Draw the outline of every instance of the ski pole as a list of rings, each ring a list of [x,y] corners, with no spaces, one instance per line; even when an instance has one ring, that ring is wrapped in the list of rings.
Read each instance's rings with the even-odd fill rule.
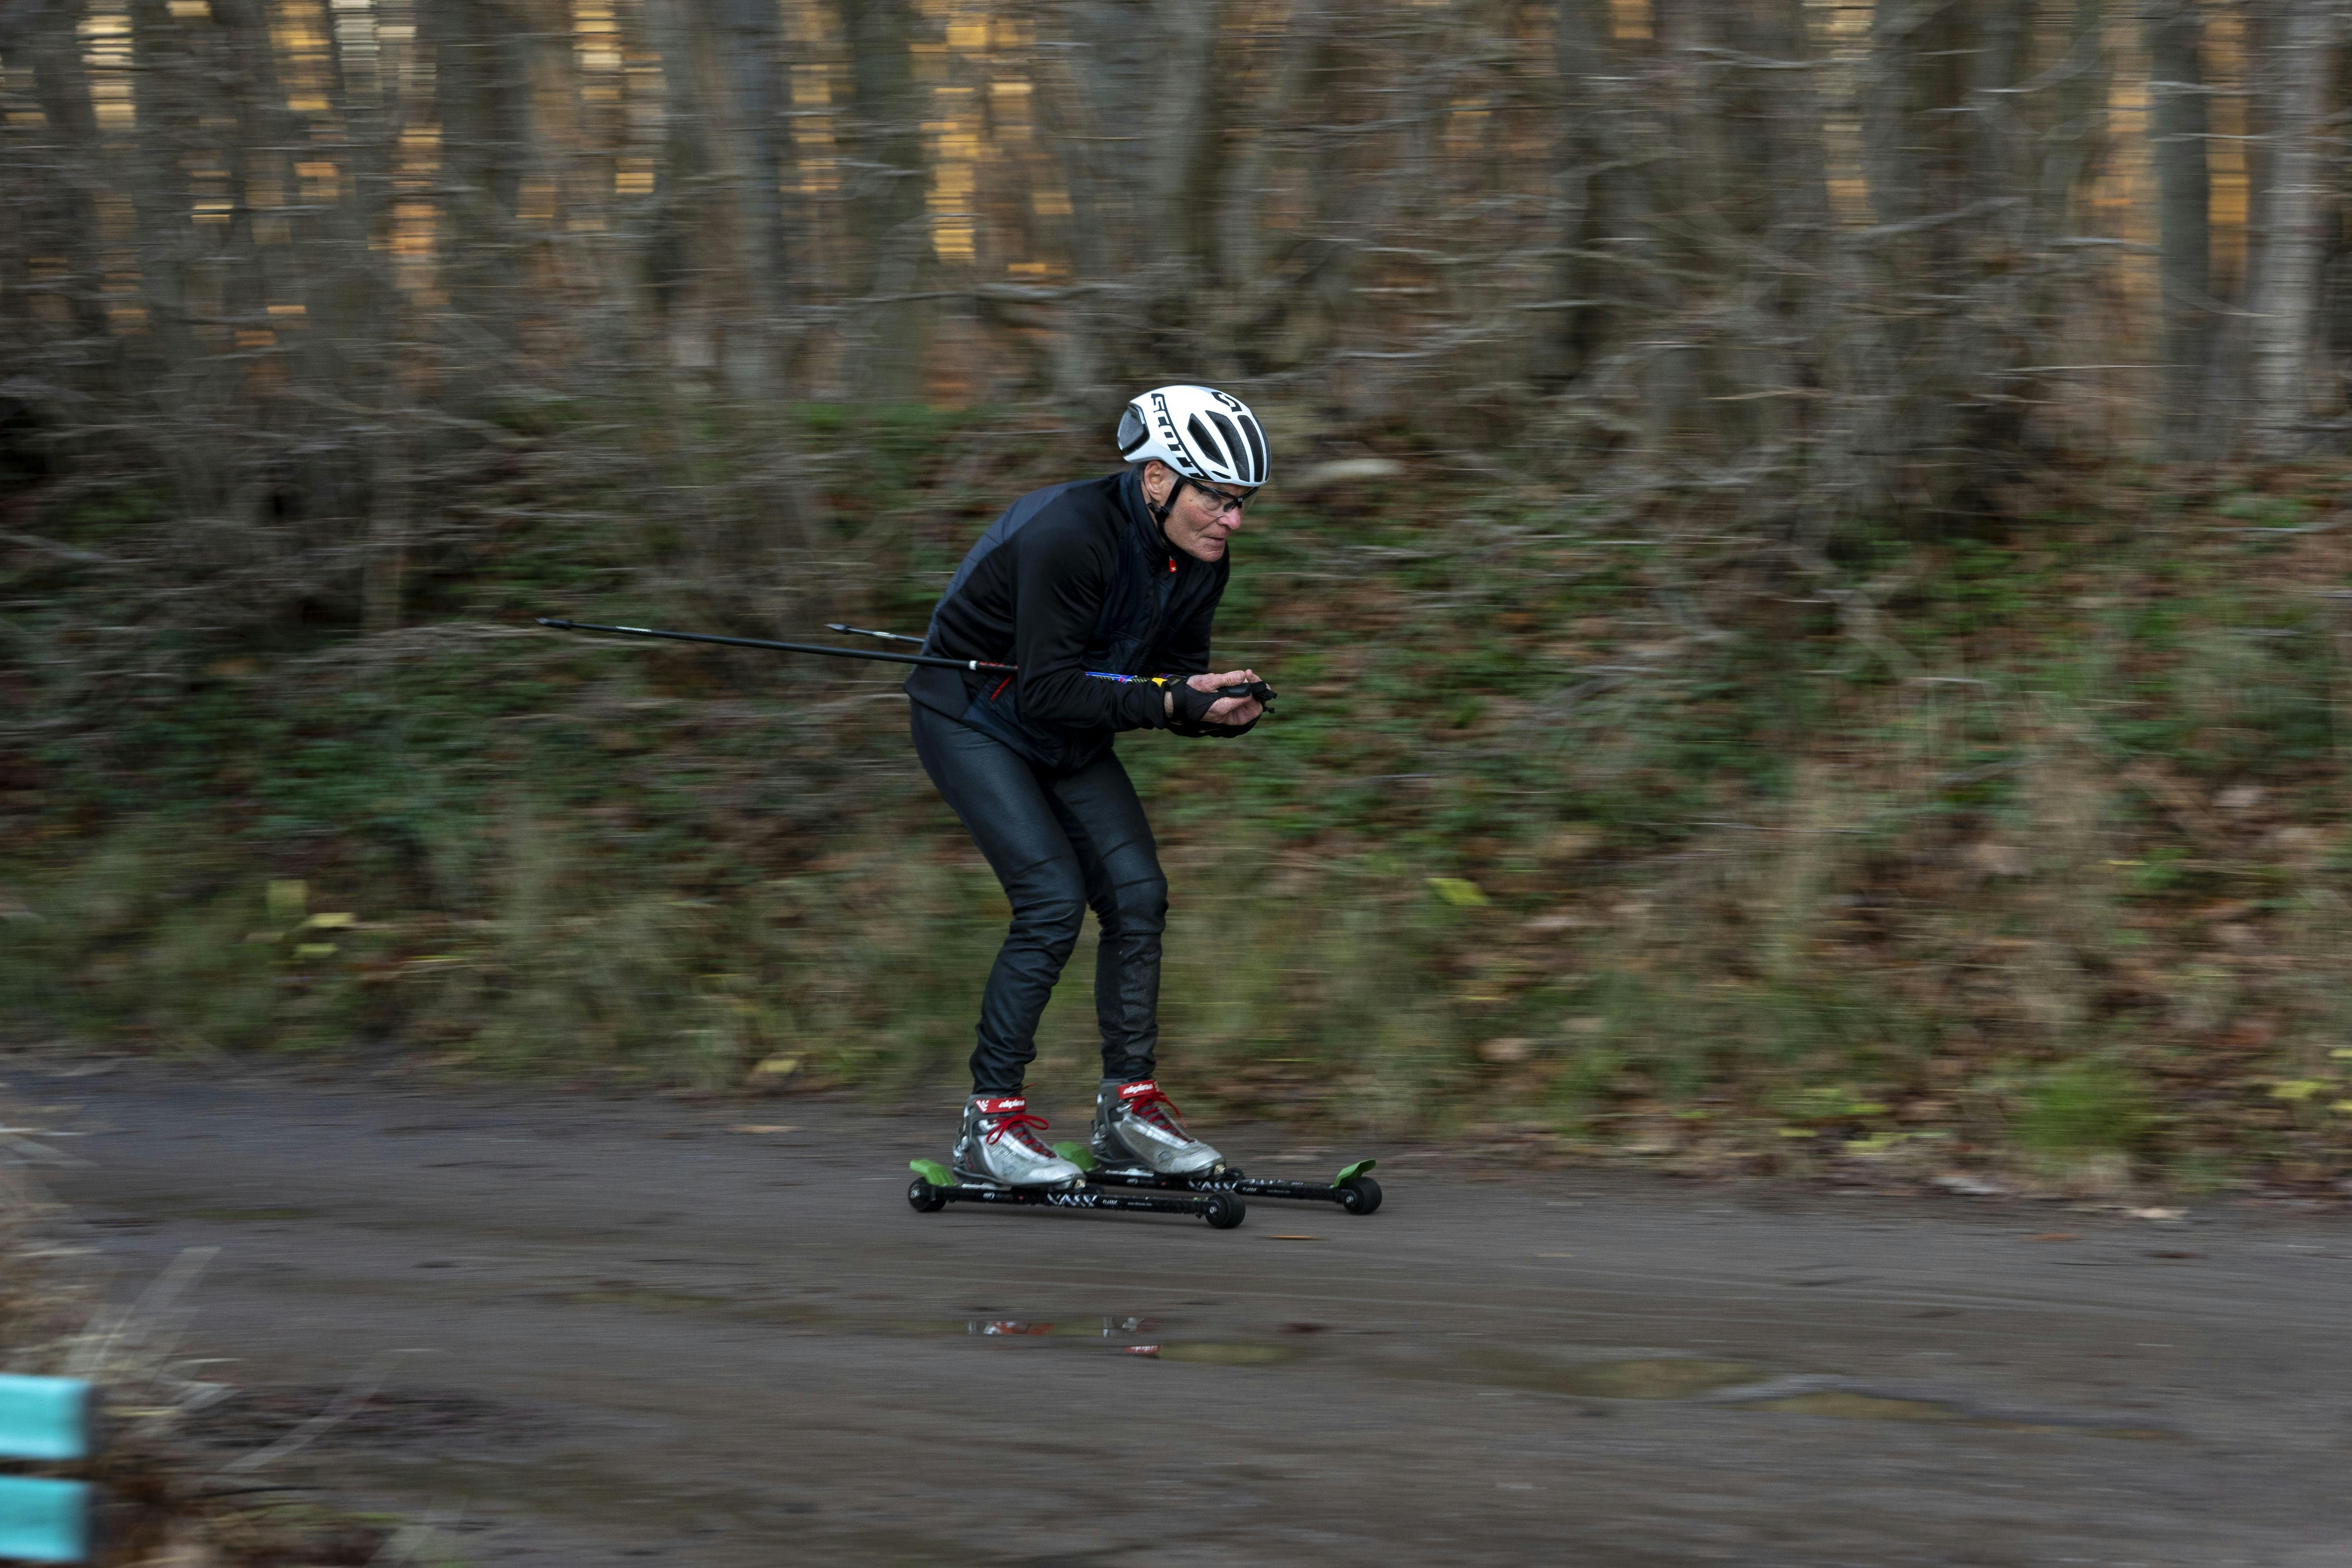
[[[986,661],[961,659],[924,654],[909,654],[611,625],[582,623],[564,618],[537,617],[537,624],[555,629],[614,634],[758,648],[765,650],[1004,674],[1017,674],[1017,666]],[[1220,697],[1254,698],[1263,703],[1273,701],[1276,694],[1265,681],[1255,681],[1219,688]],[[1174,677],[1139,677],[1103,672],[1087,672],[1090,678],[1126,683],[1140,682],[1164,686],[1181,679]],[[860,635],[887,637],[904,641],[920,641],[899,635],[864,632]],[[859,629],[835,625],[827,629],[852,631]]]
[[[828,623],[826,629],[851,635],[871,637],[882,640],[921,645],[925,639],[895,633],[858,627],[840,623]]]

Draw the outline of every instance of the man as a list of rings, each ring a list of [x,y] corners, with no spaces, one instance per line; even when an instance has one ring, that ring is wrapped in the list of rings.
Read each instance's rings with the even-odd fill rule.
[[[1249,731],[1264,710],[1254,697],[1219,697],[1218,688],[1257,680],[1254,670],[1208,673],[1213,618],[1228,577],[1227,542],[1270,467],[1264,429],[1241,401],[1207,387],[1171,384],[1129,402],[1118,432],[1124,471],[1034,491],[1007,509],[966,556],[933,613],[924,651],[937,656],[1016,665],[1018,676],[923,668],[908,679],[913,737],[921,763],[996,873],[1013,907],[1013,922],[987,981],[954,1165],[961,1178],[1020,1186],[1058,1185],[1083,1176],[1037,1135],[1048,1124],[1028,1111],[1023,1087],[1039,1019],[1091,905],[1100,928],[1095,994],[1104,1058],[1092,1142],[1098,1160],[1181,1176],[1219,1165],[1218,1152],[1192,1137],[1154,1080],[1159,973],[1167,891],[1150,826],[1112,742],[1118,731],[1161,728],[1190,738],[1232,739]],[[1190,678],[1160,684],[1097,679],[1097,675]]]

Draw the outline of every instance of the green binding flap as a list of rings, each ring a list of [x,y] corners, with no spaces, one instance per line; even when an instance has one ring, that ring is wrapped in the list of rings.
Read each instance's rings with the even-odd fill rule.
[[[1376,1159],[1367,1159],[1349,1165],[1341,1170],[1332,1183],[1335,1187],[1343,1185],[1355,1177],[1374,1169],[1377,1163]]]
[[[0,1375],[0,1458],[38,1461],[68,1461],[88,1458],[88,1427],[89,1385],[80,1380],[22,1375]]]
[[[958,1184],[951,1172],[943,1164],[934,1160],[916,1159],[908,1161],[909,1168],[918,1173],[930,1185],[937,1187],[951,1187]]]
[[[1097,1167],[1097,1161],[1087,1145],[1072,1141],[1055,1142],[1052,1146],[1056,1154],[1075,1164],[1083,1172],[1093,1172]]]

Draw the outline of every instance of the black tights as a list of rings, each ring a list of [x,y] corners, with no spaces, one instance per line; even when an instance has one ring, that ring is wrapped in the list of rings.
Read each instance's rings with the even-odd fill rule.
[[[1129,1080],[1151,1077],[1157,1037],[1157,997],[1168,889],[1139,798],[1122,764],[1109,752],[1080,771],[1058,775],[1032,763],[999,741],[918,703],[913,706],[912,734],[919,757],[929,777],[971,833],[1012,903],[1012,924],[986,983],[971,1066],[975,1093],[1019,1093],[1040,1017],[1079,934],[1085,910],[1094,908],[1100,931],[1095,990],[1106,1077]]]

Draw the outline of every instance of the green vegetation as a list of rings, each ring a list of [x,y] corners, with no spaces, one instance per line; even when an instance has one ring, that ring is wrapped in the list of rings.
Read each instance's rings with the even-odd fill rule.
[[[1407,484],[1269,496],[1244,539],[1223,645],[1284,690],[1276,717],[1236,747],[1129,740],[1177,889],[1164,1005],[1179,1097],[1647,1155],[1695,1168],[1868,1160],[1935,1170],[2011,1154],[2037,1169],[2248,1173],[2286,1184],[2335,1181],[2352,1157],[2352,842],[2345,825],[2352,729],[2352,531],[2326,529],[2343,486],[2332,471],[2276,469],[2199,499],[2166,496],[2163,474],[2115,477],[2049,517],[1927,542],[1852,529],[1805,558],[1689,494],[1604,503],[1565,486],[1441,482],[1433,461]],[[397,1049],[440,1067],[735,1089],[930,1092],[954,1083],[1004,909],[992,879],[914,765],[888,674],[720,649],[601,643],[530,629],[535,613],[790,636],[835,618],[914,627],[970,538],[1020,489],[1097,466],[1092,444],[918,410],[879,418],[812,407],[769,429],[731,416],[635,424],[541,408],[437,474],[398,567],[396,624],[364,629],[384,558],[318,563],[291,537],[205,546],[152,489],[59,497],[26,531],[60,548],[0,547],[12,662],[0,668],[0,1006],[19,1028],[167,1051]],[[1047,1026],[1039,1084],[1083,1079],[1090,1030],[1084,949]]]

